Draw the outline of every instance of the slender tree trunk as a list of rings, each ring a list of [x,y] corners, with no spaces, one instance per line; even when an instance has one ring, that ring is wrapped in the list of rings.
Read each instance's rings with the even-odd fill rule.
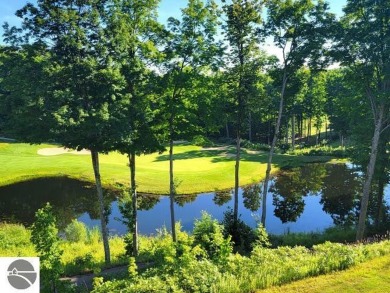
[[[363,192],[361,201],[361,205],[357,230],[356,240],[360,241],[364,238],[365,225],[369,200],[371,185],[375,167],[381,130],[383,125],[384,109],[383,104],[379,109],[378,117],[375,122],[375,127],[374,134],[372,139],[370,159],[367,168],[366,177],[363,188]]]
[[[99,204],[99,212],[102,232],[102,236],[104,248],[105,258],[105,262],[106,264],[110,264],[110,252],[108,236],[108,232],[104,211],[104,203],[103,192],[99,167],[99,155],[97,151],[91,150],[91,155],[94,172],[96,186]]]
[[[226,129],[226,136],[229,140],[230,139],[229,126],[227,121],[226,123],[226,127],[225,125]]]
[[[233,214],[234,220],[236,223],[238,220],[238,202],[239,182],[239,177],[240,157],[240,134],[239,125],[238,127],[236,141],[236,154],[235,173],[235,180],[234,199],[234,210]]]
[[[248,137],[250,142],[252,142],[252,117],[251,113],[249,113],[248,130]]]
[[[287,74],[285,70],[284,72],[280,100],[278,118],[272,143],[268,158],[266,173],[266,174],[263,186],[262,210],[261,222],[263,226],[264,227],[265,227],[266,215],[266,201],[268,189],[268,185],[270,178],[272,164],[272,160],[277,140],[280,128],[281,121],[283,109],[285,91],[287,83]]]
[[[170,212],[171,220],[172,238],[175,243],[177,239],[176,237],[175,220],[174,203],[176,191],[175,183],[174,183],[173,162],[173,117],[171,117],[170,126],[170,138],[169,145],[170,143],[169,150],[169,168],[170,188]]]
[[[133,220],[132,218],[133,228],[132,232],[133,238],[133,256],[138,256],[138,224],[137,211],[138,207],[137,200],[136,179],[135,181],[136,164],[135,160],[136,160],[135,154],[136,153],[132,152],[127,156],[129,157],[130,179],[130,184],[131,182],[130,188],[132,200],[132,214]]]
[[[286,130],[285,143],[288,144],[289,142],[289,120],[287,116],[286,119]]]
[[[267,139],[268,145],[271,145],[271,139],[270,141],[271,133],[271,119],[269,119],[268,122],[268,130]]]
[[[304,120],[302,115],[301,114],[300,123],[300,137],[303,138],[303,134]]]
[[[292,144],[292,150],[296,149],[295,148],[295,116],[293,113],[292,118],[292,141],[291,146]]]
[[[383,206],[384,190],[385,186],[383,178],[379,178],[378,183],[378,199],[377,197],[378,204],[377,213],[375,221],[376,227],[379,227],[382,221],[383,215]]]
[[[327,120],[326,118],[325,125],[325,138],[327,141],[328,137],[328,125]]]

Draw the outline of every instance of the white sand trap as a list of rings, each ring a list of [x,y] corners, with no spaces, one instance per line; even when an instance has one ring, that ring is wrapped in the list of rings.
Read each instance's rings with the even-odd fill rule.
[[[43,148],[41,149],[40,149],[36,152],[40,155],[47,156],[51,156],[65,154],[85,155],[90,155],[90,151],[85,149],[78,151],[67,148]]]

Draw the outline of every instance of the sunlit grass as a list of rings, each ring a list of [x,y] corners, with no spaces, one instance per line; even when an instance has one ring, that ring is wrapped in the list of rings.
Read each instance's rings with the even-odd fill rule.
[[[90,156],[86,155],[63,154],[52,156],[37,155],[37,151],[42,148],[59,147],[55,145],[31,145],[19,143],[0,143],[0,186],[39,177],[54,176],[61,176],[65,175],[74,178],[87,180],[93,182],[94,179]],[[191,145],[176,145],[174,149],[174,174],[177,185],[177,191],[182,194],[204,192],[231,188],[234,184],[234,172],[235,160],[233,147],[226,147],[222,149],[205,149]],[[169,160],[168,153],[145,155],[136,158],[137,169],[136,178],[139,192],[166,194],[169,190]],[[113,184],[117,182],[128,184],[129,179],[128,158],[124,155],[114,152],[107,155],[101,155],[100,159],[102,179],[106,185]],[[265,174],[267,153],[261,152],[250,154],[243,150],[240,168],[240,185],[250,184],[262,180]],[[273,172],[284,166],[294,166],[309,162],[329,161],[331,157],[309,157],[282,155],[275,155]]]
[[[306,279],[283,286],[279,287],[273,287],[266,290],[257,291],[261,293],[281,292],[285,293],[294,292],[316,292],[320,293],[347,292],[375,292],[379,293],[386,292],[390,292],[390,256],[386,255],[363,263],[344,271]]]

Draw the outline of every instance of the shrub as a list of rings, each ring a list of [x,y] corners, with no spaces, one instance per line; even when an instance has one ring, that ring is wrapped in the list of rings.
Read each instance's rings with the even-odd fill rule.
[[[88,238],[88,234],[86,225],[84,223],[80,222],[76,219],[74,219],[65,229],[65,236],[68,241],[73,242],[87,242]]]
[[[206,137],[199,135],[195,136],[194,136],[191,143],[194,145],[204,147],[213,147],[214,145],[214,144],[211,140]]]
[[[62,270],[61,260],[61,256],[63,252],[59,247],[58,230],[56,226],[56,220],[49,202],[46,206],[38,210],[35,214],[35,221],[32,226],[31,241],[34,245],[37,252],[40,258],[40,268],[43,286],[47,291],[56,292],[56,288],[58,284],[60,274]]]
[[[195,221],[193,232],[194,240],[194,245],[200,245],[207,253],[210,259],[215,260],[219,262],[224,262],[232,250],[230,242],[230,236],[226,240],[223,235],[223,226],[220,225],[217,220],[213,219],[210,215],[203,211],[201,219]]]
[[[221,224],[223,225],[224,229],[224,237],[227,238],[230,236],[232,241],[234,244],[234,250],[238,252],[245,253],[243,254],[250,252],[252,249],[252,245],[255,240],[256,236],[252,228],[250,227],[238,217],[238,221],[234,221],[233,212],[231,208],[224,213],[224,217]]]
[[[5,250],[13,247],[17,245],[18,246],[26,246],[30,245],[30,238],[31,234],[29,230],[26,229],[23,225],[17,224],[6,224],[2,223],[4,224],[0,224],[0,248],[1,250]]]
[[[268,152],[270,150],[270,146],[267,144],[257,143],[251,142],[248,140],[243,140],[245,139],[241,140],[241,147],[251,150],[258,151],[264,151]]]

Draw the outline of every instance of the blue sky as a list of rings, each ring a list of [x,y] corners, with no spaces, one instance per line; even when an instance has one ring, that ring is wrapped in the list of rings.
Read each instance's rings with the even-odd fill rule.
[[[10,25],[14,25],[18,26],[20,24],[20,20],[15,16],[15,12],[29,2],[35,4],[36,4],[36,0],[0,0],[0,37],[1,41],[3,32],[2,26],[4,22],[8,22]],[[187,2],[186,0],[161,0],[159,12],[159,20],[164,23],[168,17],[172,16],[176,17],[180,17],[180,8],[185,7]],[[346,0],[328,0],[332,12],[336,13],[337,15],[341,15],[342,11],[342,7],[346,4]],[[220,3],[220,0],[216,1]]]

